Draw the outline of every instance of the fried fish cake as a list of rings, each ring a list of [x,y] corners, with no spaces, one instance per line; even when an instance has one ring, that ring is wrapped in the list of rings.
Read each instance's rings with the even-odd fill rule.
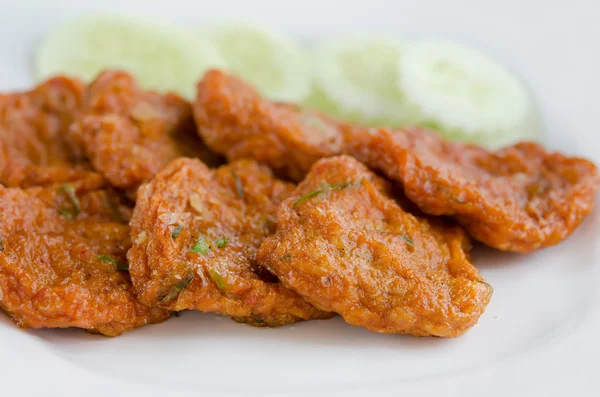
[[[198,85],[194,114],[200,133],[210,147],[232,159],[243,157],[252,158],[267,164],[282,175],[295,180],[300,180],[317,159],[345,153],[349,154],[403,186],[406,196],[428,214],[453,216],[475,238],[492,247],[506,251],[527,252],[558,243],[567,237],[591,211],[600,180],[595,165],[586,160],[548,152],[536,143],[520,143],[492,153],[477,146],[446,141],[434,133],[419,129],[405,129],[396,131],[376,130],[335,122],[297,108],[268,101],[238,79],[218,71],[210,71]]]
[[[55,187],[23,189],[0,187],[0,206],[4,209],[0,215],[0,307],[22,328],[54,328],[77,327],[109,336],[114,336],[144,325],[163,321],[170,316],[170,312],[163,309],[145,307],[136,297],[127,270],[126,253],[131,244],[128,225],[124,224],[126,214],[110,200],[114,197],[103,191],[69,185]]]
[[[151,91],[144,91],[137,84],[132,76],[125,72],[116,70],[109,70],[100,74],[90,85],[84,107],[84,114],[70,129],[72,144],[82,158],[88,158],[92,165],[115,187],[134,192],[141,183],[151,179],[155,175],[173,159],[184,156],[193,157],[198,156],[211,165],[219,163],[220,159],[206,148],[197,134],[193,120],[191,103],[173,93],[161,94]]]
[[[72,183],[42,187],[35,187],[24,189],[0,187],[0,207],[2,211],[0,215],[0,237],[9,235],[14,232],[23,230],[41,233],[60,233],[69,228],[77,228],[84,229],[95,223],[117,223],[126,224],[131,216],[131,209],[119,195],[109,190],[102,189],[103,185],[99,183],[93,184],[86,179]]]
[[[198,83],[196,100],[194,104],[194,115],[199,133],[210,148],[232,160],[244,158],[252,158],[271,167],[280,176],[296,181],[301,180],[314,162],[321,158],[339,154],[342,150],[343,138],[334,122],[323,116],[313,112],[303,111],[292,105],[271,102],[262,98],[255,90],[237,78],[220,71],[213,70],[206,73],[203,79]]]
[[[492,152],[476,146],[446,141],[433,133],[418,129],[407,129],[396,131],[348,128],[347,151],[366,164],[401,184],[407,197],[428,214],[452,216],[465,227],[471,236],[494,248],[524,253],[558,243],[567,237],[593,209],[595,194],[600,184],[596,166],[588,160],[548,152],[536,143],[520,143]]]
[[[255,259],[256,251],[265,237],[274,231],[276,206],[291,193],[293,186],[274,178],[269,169],[249,160],[242,160],[212,171],[198,160],[180,159],[171,163],[150,182],[140,188],[131,224],[134,243],[128,255],[132,279],[141,300],[150,305],[157,305],[174,310],[192,309],[223,314],[254,326],[277,326],[302,320],[326,318],[332,315],[316,309],[294,292],[282,286],[274,276],[257,266]]]
[[[17,187],[24,187],[72,181],[88,177],[97,178],[91,171],[88,164],[77,161],[68,144],[66,134],[68,127],[78,115],[82,107],[85,90],[84,84],[78,80],[62,76],[49,79],[29,92],[0,95],[0,183],[6,186]]]
[[[405,211],[393,200],[386,196],[386,184],[355,159],[347,156],[340,156],[321,160],[314,165],[306,178],[279,208],[276,233],[264,241],[257,254],[257,261],[276,275],[286,287],[293,289],[319,309],[338,312],[348,323],[382,333],[405,333],[421,336],[455,337],[461,335],[476,323],[490,300],[492,290],[469,260],[469,239],[461,227],[445,225],[438,221],[417,217]]]

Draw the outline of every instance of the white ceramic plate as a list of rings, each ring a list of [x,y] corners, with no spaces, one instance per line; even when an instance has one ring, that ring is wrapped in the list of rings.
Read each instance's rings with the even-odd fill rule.
[[[21,331],[5,316],[0,314],[0,395],[100,396],[123,395],[233,396],[254,395],[303,396],[361,395],[394,396],[414,392],[421,396],[527,396],[598,395],[600,380],[598,373],[600,319],[598,284],[600,273],[600,211],[596,211],[567,242],[531,255],[506,254],[480,248],[475,251],[475,263],[495,289],[493,300],[477,326],[461,338],[451,340],[377,335],[345,324],[342,320],[316,321],[275,329],[253,329],[216,316],[192,313],[112,339],[73,330]],[[597,1],[413,1],[308,1],[218,1],[214,2],[152,1],[104,1],[102,7],[157,14],[188,24],[215,18],[259,18],[310,41],[326,35],[361,31],[375,31],[411,37],[434,36],[461,40],[490,54],[521,74],[539,98],[547,127],[547,146],[588,157],[600,163],[600,139],[598,135],[598,94],[600,90],[599,8]],[[0,90],[30,87],[30,57],[45,30],[65,17],[93,7],[96,2],[11,0],[0,2]]]

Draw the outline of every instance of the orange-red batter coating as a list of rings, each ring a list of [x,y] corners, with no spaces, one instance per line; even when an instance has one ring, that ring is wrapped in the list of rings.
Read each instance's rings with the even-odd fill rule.
[[[595,194],[600,184],[596,166],[588,160],[545,151],[539,144],[523,142],[491,153],[477,146],[445,141],[434,133],[418,129],[407,129],[395,131],[348,128],[347,150],[357,158],[403,186],[406,196],[428,214],[451,216],[466,228],[470,235],[488,245],[503,250],[519,252],[530,252],[543,247],[556,244],[568,237],[571,233],[593,209]]]
[[[595,194],[600,184],[595,165],[584,159],[548,152],[536,143],[520,143],[492,153],[477,146],[446,141],[434,133],[419,129],[405,129],[394,131],[372,129],[340,123],[293,106],[274,103],[263,98],[239,79],[217,71],[211,71],[199,82],[194,112],[199,131],[211,148],[231,159],[246,157],[255,159],[272,167],[278,173],[294,180],[301,180],[312,164],[320,158],[346,153],[352,155],[371,168],[380,172],[403,187],[407,197],[428,214],[454,217],[475,238],[492,247],[507,251],[528,252],[560,242],[570,234],[592,210]]]
[[[195,132],[191,104],[174,93],[161,94],[151,91],[144,91],[137,84],[132,76],[125,72],[116,70],[109,70],[102,73],[90,84],[84,107],[84,115],[70,128],[70,137],[74,148],[79,150],[80,157],[89,159],[94,168],[103,175],[114,187],[134,192],[141,183],[149,180],[172,160],[181,156],[199,157],[213,166],[219,162],[219,158],[207,149]]]
[[[281,204],[277,218],[277,232],[262,243],[257,256],[258,262],[274,273],[286,287],[293,289],[319,309],[338,312],[348,323],[383,333],[405,333],[421,336],[455,337],[461,335],[475,324],[490,300],[492,290],[469,260],[470,241],[460,226],[449,226],[438,221],[417,217],[405,211],[393,200],[386,196],[386,184],[355,159],[345,156],[320,160],[314,165],[305,180],[299,184],[293,195]]]
[[[315,308],[294,292],[284,287],[274,276],[258,266],[255,260],[256,251],[263,239],[274,231],[276,206],[291,193],[293,186],[274,178],[269,169],[250,160],[242,160],[211,171],[200,160],[180,159],[171,163],[150,182],[140,188],[132,221],[133,246],[128,255],[131,266],[130,270],[134,284],[143,302],[175,310],[193,309],[229,315],[238,321],[257,326],[277,326],[302,320],[331,317],[331,315]]]
[[[111,193],[80,183],[25,189],[0,187],[0,206],[3,210],[0,215],[0,306],[22,328],[54,328],[77,327],[109,336],[115,336],[140,326],[165,320],[170,316],[170,312],[157,308],[149,308],[140,303],[136,297],[127,272],[126,253],[131,244],[128,225],[126,223],[128,210],[121,205]]]
[[[89,165],[76,159],[69,145],[66,133],[72,121],[78,116],[84,101],[85,87],[81,81],[62,76],[49,79],[28,92],[4,94],[0,94],[0,184],[13,187],[23,187],[72,181],[88,177],[97,178],[98,176],[89,171]]]
[[[194,106],[194,115],[199,133],[210,148],[216,152],[224,155],[230,160],[245,158],[252,158],[271,167],[278,175],[296,181],[300,181],[314,162],[321,158],[339,154],[342,149],[343,140],[335,124],[327,118],[314,112],[300,111],[296,106],[271,102],[264,99],[253,89],[237,78],[220,71],[208,71],[197,87],[197,96]]]

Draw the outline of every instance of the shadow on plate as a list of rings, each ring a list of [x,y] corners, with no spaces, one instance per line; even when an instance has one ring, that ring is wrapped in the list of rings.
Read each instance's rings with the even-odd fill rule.
[[[133,339],[143,339],[147,342],[154,343],[159,340],[171,340],[175,338],[185,342],[195,338],[219,341],[231,339],[238,341],[247,340],[249,344],[255,342],[281,344],[307,344],[313,346],[334,346],[360,348],[381,347],[383,342],[388,347],[397,346],[403,349],[421,349],[451,343],[453,339],[431,338],[419,338],[408,335],[389,335],[373,333],[361,328],[352,326],[344,322],[340,316],[327,320],[318,320],[303,322],[276,328],[257,328],[235,322],[226,317],[193,311],[187,311],[161,324],[153,325],[138,329],[115,338],[110,338],[77,329],[29,330],[31,334],[49,343],[75,348],[82,345],[98,347],[120,340]]]

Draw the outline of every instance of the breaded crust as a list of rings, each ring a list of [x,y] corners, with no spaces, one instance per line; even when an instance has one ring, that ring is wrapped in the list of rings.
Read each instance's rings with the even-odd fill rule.
[[[294,105],[271,102],[263,98],[252,88],[239,79],[220,71],[213,70],[206,73],[202,80],[198,83],[196,100],[194,104],[194,115],[199,133],[210,148],[216,152],[225,155],[229,161],[244,158],[251,158],[272,168],[278,176],[295,181],[300,181],[314,162],[321,158],[339,154],[342,150],[343,138],[334,122],[326,117],[310,111],[301,111]]]
[[[86,159],[115,187],[134,192],[140,184],[151,179],[155,175],[173,159],[184,156],[198,156],[208,163],[215,165],[221,161],[218,157],[207,149],[195,132],[191,104],[174,93],[160,94],[156,92],[142,90],[130,74],[117,70],[109,70],[102,73],[90,84],[82,116],[71,127],[69,132],[72,146],[79,156]]]
[[[145,307],[136,297],[127,270],[126,253],[131,244],[127,219],[128,209],[122,206],[110,192],[79,184],[26,189],[0,187],[0,206],[4,209],[0,215],[0,305],[21,328],[54,328],[77,327],[109,336],[114,336],[141,326],[166,320],[171,313],[163,309]]]
[[[78,116],[83,104],[85,93],[85,86],[81,81],[62,76],[49,79],[28,92],[0,95],[0,184],[11,187],[26,187],[72,181],[88,177],[97,178],[90,170],[89,164],[76,158],[69,145],[67,134],[68,127]]]
[[[452,216],[476,239],[494,248],[524,253],[558,243],[568,237],[571,233],[593,209],[595,194],[600,186],[596,165],[587,160],[549,152],[538,144],[525,142],[492,152],[476,146],[446,141],[434,133],[418,129],[407,129],[395,131],[349,128],[347,150],[357,158],[401,185],[407,197],[428,214]]]
[[[180,159],[173,162],[150,182],[140,188],[131,224],[132,230],[133,246],[129,253],[130,270],[134,284],[143,302],[175,310],[193,309],[227,315],[239,321],[258,326],[276,326],[302,320],[332,316],[315,308],[294,292],[286,288],[273,276],[258,266],[255,260],[256,251],[263,239],[274,231],[276,209],[279,202],[291,193],[293,186],[274,178],[268,168],[248,160],[239,161],[212,171],[198,160]]]
[[[318,308],[339,313],[348,323],[382,333],[405,333],[421,336],[455,337],[461,335],[476,323],[490,300],[492,290],[469,260],[469,239],[460,226],[448,226],[439,221],[417,217],[405,211],[393,200],[387,197],[386,183],[353,158],[345,156],[322,159],[314,165],[306,178],[279,208],[277,232],[262,243],[256,259],[277,276],[285,286],[294,290]]]

